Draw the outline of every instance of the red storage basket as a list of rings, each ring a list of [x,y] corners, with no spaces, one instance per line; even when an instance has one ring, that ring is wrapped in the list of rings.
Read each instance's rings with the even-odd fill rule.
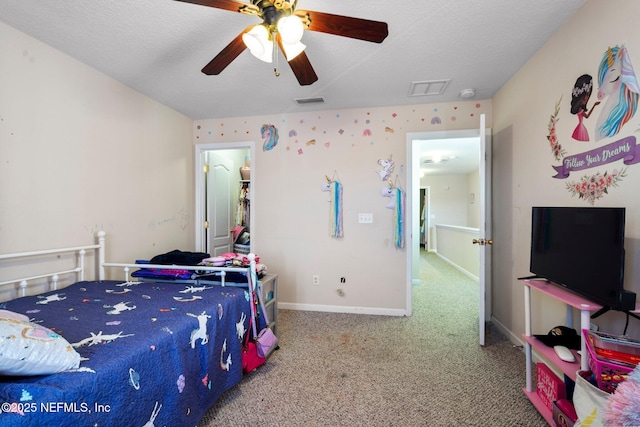
[[[589,366],[600,389],[610,393],[614,392],[618,385],[618,384],[627,379],[628,375],[634,368],[620,364],[599,359],[596,354],[594,349],[592,340],[587,330],[582,330],[583,333],[588,354],[587,354]]]

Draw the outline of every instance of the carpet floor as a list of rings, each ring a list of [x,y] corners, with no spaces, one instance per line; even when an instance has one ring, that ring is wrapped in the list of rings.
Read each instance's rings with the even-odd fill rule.
[[[545,422],[522,392],[525,382],[525,358],[521,348],[514,345],[493,326],[488,323],[484,348],[478,345],[478,284],[435,256],[423,251],[420,266],[421,284],[413,287],[413,316],[400,317],[279,310],[278,327],[280,347],[262,367],[244,377],[241,383],[226,392],[201,420],[200,426],[388,426],[547,426]]]

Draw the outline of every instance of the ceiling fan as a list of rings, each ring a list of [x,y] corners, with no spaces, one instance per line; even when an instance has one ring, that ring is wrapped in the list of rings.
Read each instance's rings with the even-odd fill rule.
[[[263,19],[262,23],[249,26],[237,36],[215,57],[201,71],[208,75],[218,75],[241,53],[248,47],[253,55],[266,62],[271,62],[274,54],[274,46],[280,47],[300,85],[309,85],[319,80],[304,50],[305,45],[300,42],[304,30],[320,32],[372,42],[381,43],[388,35],[387,23],[313,11],[296,9],[297,0],[288,1],[280,0],[251,0],[251,4],[230,0],[175,0],[190,3],[257,16]]]

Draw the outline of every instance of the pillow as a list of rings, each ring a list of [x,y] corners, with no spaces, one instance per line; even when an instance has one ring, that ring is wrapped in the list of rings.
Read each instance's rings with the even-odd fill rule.
[[[225,266],[227,260],[228,259],[223,256],[216,256],[214,257],[206,258],[202,260],[200,264],[202,265],[211,266]]]
[[[133,272],[130,276],[137,278],[167,279],[175,279],[180,280],[191,279],[193,274],[190,270],[174,269],[141,269]]]
[[[139,278],[157,279],[168,280],[166,279],[178,280],[191,279],[193,272],[189,270],[179,269],[173,269],[169,268],[165,269],[145,268],[141,268],[140,270],[134,271],[131,275],[132,277]],[[136,260],[135,264],[150,264],[150,261],[146,260]]]
[[[70,344],[63,337],[48,329],[35,323],[8,318],[0,318],[0,375],[11,376],[46,375],[79,368],[80,356]]]
[[[29,322],[29,320],[28,316],[18,313],[7,310],[0,310],[0,318],[19,320],[27,322]]]

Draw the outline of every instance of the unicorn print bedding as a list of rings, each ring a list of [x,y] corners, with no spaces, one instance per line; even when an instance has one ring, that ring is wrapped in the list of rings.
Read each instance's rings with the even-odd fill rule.
[[[0,304],[0,308],[16,315],[5,322],[15,329],[22,324],[41,327],[38,333],[43,340],[60,337],[67,341],[65,357],[80,355],[61,372],[47,375],[18,372],[19,376],[3,374],[0,378],[0,424],[4,426],[108,426],[112,425],[141,426],[195,425],[222,393],[242,379],[241,349],[244,336],[248,328],[249,297],[246,289],[237,287],[207,286],[196,287],[185,283],[96,281],[81,281],[63,289],[21,298]],[[3,349],[15,338],[22,340],[20,351],[39,345],[38,339],[2,332]]]

